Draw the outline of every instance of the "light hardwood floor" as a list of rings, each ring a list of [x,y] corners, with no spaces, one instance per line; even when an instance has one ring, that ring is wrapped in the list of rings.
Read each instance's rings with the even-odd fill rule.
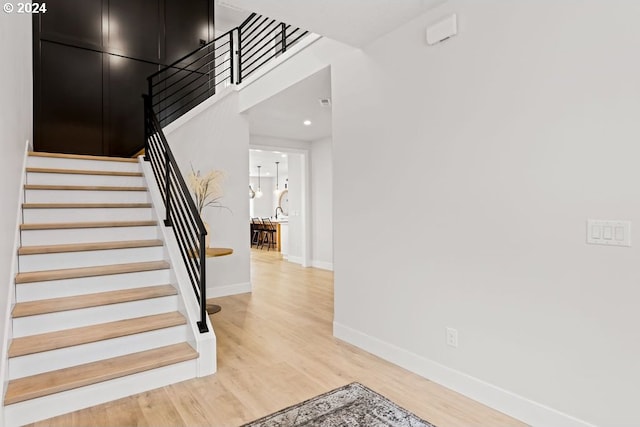
[[[333,303],[333,276],[331,272],[298,266],[281,260],[279,253],[252,250],[252,271],[253,293],[209,300],[222,306],[222,311],[211,316],[218,342],[218,372],[212,376],[188,381],[33,424],[39,426],[217,426],[234,427],[353,381],[364,384],[439,427],[501,426],[524,426],[524,424],[332,337]]]

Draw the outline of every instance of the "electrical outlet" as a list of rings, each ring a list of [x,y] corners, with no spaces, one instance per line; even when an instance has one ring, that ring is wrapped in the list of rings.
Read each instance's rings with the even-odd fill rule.
[[[458,332],[456,329],[447,327],[449,328],[446,328],[446,344],[452,347],[457,348],[458,346]]]

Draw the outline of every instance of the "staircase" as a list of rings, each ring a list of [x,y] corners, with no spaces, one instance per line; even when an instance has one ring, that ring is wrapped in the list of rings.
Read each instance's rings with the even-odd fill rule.
[[[15,305],[12,312],[12,339],[9,349],[9,382],[4,399],[6,425],[21,425],[198,376],[198,352],[188,343],[194,341],[193,332],[184,315],[185,310],[175,280],[138,160],[60,154],[30,153],[27,164],[19,256],[19,272],[15,279]]]

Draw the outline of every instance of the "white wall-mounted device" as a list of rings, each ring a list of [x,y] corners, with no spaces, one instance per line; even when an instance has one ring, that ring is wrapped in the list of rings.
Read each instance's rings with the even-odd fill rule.
[[[426,30],[426,39],[428,45],[433,45],[449,38],[457,34],[457,14],[452,14],[428,26]]]
[[[587,243],[590,244],[631,247],[631,221],[595,220],[589,219],[587,222]]]

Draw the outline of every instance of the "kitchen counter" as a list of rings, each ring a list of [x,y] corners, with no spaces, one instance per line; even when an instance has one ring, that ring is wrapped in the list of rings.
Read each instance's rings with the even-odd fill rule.
[[[276,247],[275,249],[281,252],[284,257],[288,254],[288,218],[280,218],[278,219],[270,218],[271,222],[275,225],[276,229],[275,242]],[[253,238],[253,233],[251,233],[251,238]],[[251,227],[253,227],[253,223],[251,222]]]

